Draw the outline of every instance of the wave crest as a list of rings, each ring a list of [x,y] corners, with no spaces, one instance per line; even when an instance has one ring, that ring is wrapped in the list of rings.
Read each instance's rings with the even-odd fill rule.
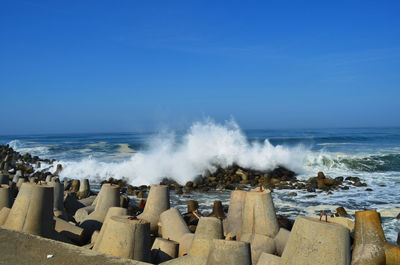
[[[194,123],[183,137],[178,137],[174,132],[162,133],[151,139],[148,149],[135,154],[128,160],[118,163],[111,163],[99,162],[91,158],[85,159],[78,162],[63,162],[64,168],[61,177],[86,178],[101,178],[114,177],[119,178],[124,177],[128,179],[130,183],[147,184],[156,183],[164,177],[172,178],[181,183],[191,180],[197,175],[201,174],[206,170],[214,171],[217,166],[226,167],[236,164],[242,167],[260,170],[271,170],[280,165],[297,172],[301,171],[309,150],[300,145],[295,147],[274,146],[267,139],[263,142],[249,142],[245,135],[234,121],[230,121],[223,124],[218,124],[210,120]]]

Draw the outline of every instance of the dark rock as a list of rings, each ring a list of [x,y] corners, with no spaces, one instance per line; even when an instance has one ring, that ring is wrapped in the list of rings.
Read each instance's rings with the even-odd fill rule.
[[[235,186],[232,184],[227,184],[226,186],[225,184],[225,189],[230,190],[235,190]]]
[[[297,193],[296,192],[293,192],[289,193],[289,196],[297,196]]]
[[[349,190],[349,186],[343,186],[342,189],[345,190]]]
[[[193,187],[193,182],[192,181],[188,181],[185,186],[191,188]]]
[[[141,185],[140,187],[139,185],[139,189],[143,191],[145,191],[149,188],[145,185]]]
[[[185,193],[190,193],[192,189],[192,187],[186,186],[184,188]]]
[[[317,185],[318,189],[325,189],[327,188],[325,184],[325,179],[318,179]]]
[[[314,187],[311,186],[307,188],[307,192],[315,192],[316,191]]]
[[[318,172],[317,177],[319,179],[325,179],[325,176],[323,172],[321,171],[322,172]]]
[[[356,182],[360,182],[360,178],[356,177],[346,177],[345,180],[348,181]]]
[[[188,227],[191,232],[194,233],[195,233],[197,226],[198,225],[189,225]]]
[[[374,190],[370,188],[368,188],[367,187],[366,191],[370,192]]]
[[[310,194],[312,195],[307,195],[304,197],[309,198],[313,198],[317,196],[318,195]]]
[[[187,212],[190,213],[195,211],[198,210],[199,207],[198,202],[199,201],[193,200],[189,200],[187,203]]]
[[[348,214],[344,207],[339,207],[336,209],[337,213],[341,216],[345,216],[343,217],[348,216]]]
[[[294,221],[289,219],[289,218],[286,217],[281,215],[277,215],[278,222],[280,227],[284,228],[290,231],[291,231],[294,223]]]
[[[328,178],[324,179],[324,182],[326,186],[333,186],[335,184],[335,180],[331,178]]]
[[[292,171],[280,166],[281,167],[276,168],[267,175],[272,179],[272,178],[276,178],[282,180],[296,180],[295,173]]]
[[[179,195],[183,194],[183,191],[181,187],[177,187],[175,190],[175,192],[178,196]]]
[[[359,181],[357,183],[356,181],[353,185],[357,187],[364,187],[368,185],[365,183],[363,183]]]
[[[337,184],[341,184],[343,182],[344,178],[342,177],[337,177],[334,179]]]

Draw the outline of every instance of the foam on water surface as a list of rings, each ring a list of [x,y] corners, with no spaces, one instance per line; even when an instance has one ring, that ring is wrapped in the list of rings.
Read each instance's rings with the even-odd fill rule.
[[[395,242],[400,228],[400,221],[395,218],[400,211],[400,129],[356,129],[296,130],[242,131],[237,124],[231,121],[221,125],[208,120],[195,123],[185,132],[162,132],[154,134],[112,134],[49,136],[31,136],[15,138],[0,138],[1,143],[8,143],[17,151],[47,158],[56,158],[64,167],[60,177],[79,178],[90,178],[92,182],[111,177],[118,178],[125,177],[131,185],[158,183],[163,177],[171,177],[183,184],[208,169],[212,171],[218,166],[228,166],[234,163],[240,166],[261,170],[271,170],[280,164],[298,173],[298,179],[307,179],[322,171],[329,177],[350,176],[359,177],[368,187],[351,187],[347,190],[338,190],[329,195],[325,192],[319,193],[311,193],[300,190],[275,190],[273,196],[278,213],[293,218],[298,215],[318,215],[322,210],[332,214],[338,206],[344,206],[352,219],[355,211],[365,208],[381,211],[384,230],[389,241]],[[215,191],[204,193],[194,192],[189,199],[175,194],[172,190],[171,195],[172,205],[177,207],[183,214],[186,210],[186,202],[190,199],[199,200],[200,208],[206,213],[211,211],[214,200],[221,200],[224,204],[228,204],[231,191]],[[298,196],[290,197],[289,192],[296,192]],[[51,170],[55,170],[56,163]],[[43,169],[49,165],[42,165]]]

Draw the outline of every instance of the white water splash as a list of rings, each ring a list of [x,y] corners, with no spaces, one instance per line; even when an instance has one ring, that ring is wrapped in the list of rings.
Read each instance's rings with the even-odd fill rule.
[[[243,167],[261,170],[271,170],[281,165],[297,172],[302,171],[305,160],[309,151],[303,146],[292,147],[274,146],[267,140],[263,142],[249,142],[236,123],[231,121],[221,125],[208,120],[207,121],[194,123],[183,137],[178,137],[173,133],[161,133],[152,139],[147,150],[140,151],[127,160],[119,163],[108,163],[89,158],[76,162],[61,162],[64,168],[61,177],[78,178],[104,178],[113,177],[118,178],[125,177],[132,184],[146,184],[157,183],[164,177],[172,178],[181,183],[191,180],[197,175],[202,174],[206,170],[214,171],[217,165],[225,167],[235,164]]]

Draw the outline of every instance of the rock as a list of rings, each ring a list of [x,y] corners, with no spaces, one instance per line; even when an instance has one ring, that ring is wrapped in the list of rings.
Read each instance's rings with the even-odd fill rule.
[[[344,207],[339,207],[336,209],[337,213],[341,216],[345,216],[344,217],[348,216],[348,214]]]
[[[356,181],[353,185],[357,187],[364,187],[368,185],[365,183],[363,183],[359,181],[357,183]]]
[[[284,228],[289,231],[291,231],[292,227],[293,227],[294,221],[291,220],[286,217],[285,217],[281,215],[277,215],[278,222],[280,227],[283,228]]]
[[[324,179],[318,179],[318,184],[317,185],[318,189],[325,189],[328,187],[326,187]]]
[[[192,181],[188,181],[185,186],[191,188],[193,187],[193,182]]]
[[[314,187],[308,187],[307,190],[307,192],[315,192],[316,191]]]
[[[276,168],[267,175],[272,178],[277,178],[281,180],[296,180],[295,174],[296,173],[283,167],[279,167],[277,168]]]
[[[183,194],[183,191],[181,187],[177,187],[175,190],[175,192],[178,196],[179,195]]]
[[[344,179],[343,177],[337,177],[334,179],[337,184],[338,185],[342,183]]]
[[[328,178],[324,179],[324,181],[325,185],[329,186],[333,186],[335,184],[335,180],[331,178]]]
[[[360,182],[360,178],[356,177],[346,177],[345,180],[348,181],[356,182]]]
[[[195,225],[189,225],[188,227],[190,231],[190,232],[195,233],[196,231],[197,226]]]
[[[288,196],[294,196],[292,197],[297,196],[297,193],[296,192],[292,192],[288,194],[290,195]]]
[[[367,188],[366,191],[370,192],[373,191],[371,188]]]
[[[319,179],[325,179],[325,176],[323,172],[318,172],[317,177]]]
[[[187,203],[187,212],[190,213],[195,211],[199,209],[197,208],[199,208],[198,201],[193,200],[189,200]]]

